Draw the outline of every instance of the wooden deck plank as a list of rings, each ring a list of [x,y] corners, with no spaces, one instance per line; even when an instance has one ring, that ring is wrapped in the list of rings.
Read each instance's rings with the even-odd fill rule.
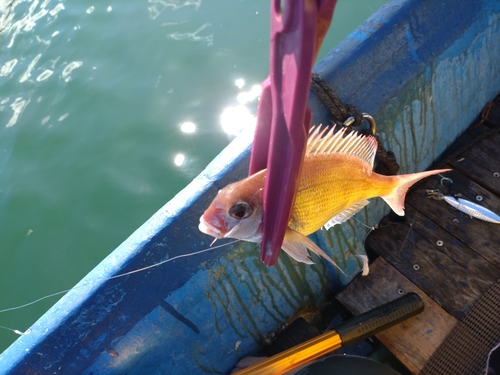
[[[486,122],[492,125],[500,126],[500,96],[498,96],[493,102],[487,103],[482,112],[481,116],[484,120]]]
[[[402,218],[392,214],[382,220],[378,227],[367,237],[365,245],[368,251],[380,255],[373,263],[368,278],[358,277],[337,298],[354,313],[358,314],[397,297],[397,290],[415,291],[423,298],[426,305],[424,315],[376,336],[414,373],[418,373],[457,321],[462,319],[472,305],[500,279],[500,226],[473,218],[453,208],[445,202],[427,198],[426,189],[439,189],[443,194],[452,196],[459,194],[465,199],[479,204],[500,214],[500,178],[496,172],[500,173],[500,95],[494,104],[487,106],[473,125],[450,146],[433,168],[451,167],[453,170],[445,175],[452,179],[452,183],[435,176],[425,179],[410,191],[406,199],[406,216]]]
[[[375,336],[414,374],[419,372],[435,350],[440,344],[456,323],[456,319],[447,313],[421,290],[383,259],[379,257],[370,267],[370,274],[366,277],[358,277],[341,293],[337,297],[341,303],[356,315],[362,313],[382,304],[400,297],[399,290],[406,292],[415,292],[423,299],[425,306],[424,312]]]
[[[486,125],[482,125],[478,122],[469,127],[461,136],[456,139],[440,157],[440,158],[433,163],[433,168],[443,167],[448,160],[458,159],[457,155],[459,155],[471,147],[478,142],[487,137],[496,131]]]
[[[371,274],[366,278],[358,277],[337,298],[351,311],[358,314],[398,297],[396,290],[415,291],[425,300],[426,308],[424,315],[376,336],[414,373],[418,373],[458,320],[462,319],[468,310],[500,277],[500,227],[495,224],[473,219],[444,202],[427,198],[426,189],[440,189],[446,196],[460,194],[463,198],[482,205],[500,214],[500,178],[496,172],[500,173],[500,124],[498,115],[500,108],[500,96],[495,104],[485,108],[478,121],[456,140],[433,167],[449,167],[455,169],[445,175],[454,181],[450,183],[438,176],[427,178],[410,191],[406,200],[406,215],[403,219],[393,214],[385,218],[367,238],[365,245],[368,251],[380,255],[371,266]]]
[[[424,181],[408,194],[406,201],[406,206],[411,205],[416,208],[446,231],[451,234],[494,265],[500,269],[500,227],[496,224],[474,219],[455,209],[445,202],[426,198],[425,190],[440,189],[444,194],[453,196],[459,193],[463,198],[482,205],[495,212],[500,212],[500,198],[472,181],[457,171],[451,171],[445,175],[453,180],[452,184],[446,183],[442,185],[438,182],[438,178],[429,178]],[[475,198],[479,196],[483,199],[479,202]]]
[[[440,227],[421,212],[416,210],[412,206],[406,205],[407,222],[400,223],[383,222],[380,228],[372,232],[368,237],[365,244],[368,249],[382,256],[411,281],[437,302],[449,313],[459,319],[464,315],[468,307],[500,277],[500,270],[494,266],[463,243]]]
[[[466,175],[477,183],[500,196],[500,177],[495,177],[495,173],[500,173],[500,160],[499,156],[500,134],[497,133],[485,138],[472,148],[468,149],[449,162],[451,167]]]

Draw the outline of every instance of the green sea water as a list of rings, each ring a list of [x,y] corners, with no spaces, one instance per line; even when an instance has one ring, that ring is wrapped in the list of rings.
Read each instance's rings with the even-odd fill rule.
[[[75,0],[71,1],[37,0],[0,1],[0,310],[11,308],[71,287],[197,175],[231,141],[228,132],[251,120],[256,110],[255,88],[269,73],[269,0]],[[320,54],[320,59],[386,1],[382,0],[339,0],[333,22]],[[11,329],[24,331],[56,301],[57,297],[24,308],[0,312],[0,352],[18,336]]]

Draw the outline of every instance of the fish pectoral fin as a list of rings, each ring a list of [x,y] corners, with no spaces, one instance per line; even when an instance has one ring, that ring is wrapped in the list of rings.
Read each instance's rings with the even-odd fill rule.
[[[349,219],[353,216],[359,211],[367,205],[369,204],[369,200],[364,200],[357,203],[345,210],[338,214],[327,222],[324,226],[326,230],[327,230],[334,226],[335,225],[342,223]]]
[[[306,236],[300,233],[289,228],[287,228],[282,246],[282,248],[289,256],[298,261],[303,263],[310,264],[314,263],[310,258],[309,254],[307,250],[310,250],[319,256],[324,258],[337,268],[345,275],[345,274],[340,268],[322,249]]]
[[[302,242],[298,242],[295,238],[297,236],[293,235],[292,236],[288,235],[288,229],[286,234],[282,245],[282,249],[292,258],[299,262],[307,264],[315,264],[310,258],[307,248]],[[294,232],[298,235],[300,233]]]

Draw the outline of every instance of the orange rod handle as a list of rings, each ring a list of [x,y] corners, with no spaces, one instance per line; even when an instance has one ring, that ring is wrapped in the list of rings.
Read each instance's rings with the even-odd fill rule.
[[[291,370],[316,359],[334,350],[341,348],[342,344],[342,340],[339,334],[335,331],[331,331],[316,337],[267,359],[247,368],[237,372],[238,375],[248,375],[252,374],[265,375],[276,375],[283,374]]]

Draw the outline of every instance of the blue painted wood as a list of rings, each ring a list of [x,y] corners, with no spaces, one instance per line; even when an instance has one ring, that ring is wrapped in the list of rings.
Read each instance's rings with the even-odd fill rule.
[[[354,221],[312,236],[348,274],[346,278],[317,258],[314,266],[298,264],[283,254],[275,267],[265,268],[258,259],[258,247],[242,242],[189,257],[175,258],[180,255],[207,249],[211,239],[197,231],[199,217],[221,187],[246,176],[251,135],[243,134],[232,143],[193,182],[162,208],[32,326],[28,334],[21,337],[0,356],[0,374],[183,374],[228,373],[238,359],[252,352],[297,311],[307,306],[318,306],[331,293],[343,287],[359,270],[361,265],[355,254],[364,252],[363,241],[368,229]],[[384,6],[317,65],[315,70],[330,82],[343,99],[374,115],[386,147],[395,151],[404,171],[410,172],[424,169],[464,130],[485,103],[493,98],[500,88],[500,3],[496,0],[441,1],[427,0],[394,0]],[[370,226],[375,223],[389,210],[383,202],[375,200],[356,217]],[[322,104],[311,94],[310,102],[316,123],[327,123],[329,116]],[[120,277],[115,277],[168,259],[172,260],[158,267]]]

